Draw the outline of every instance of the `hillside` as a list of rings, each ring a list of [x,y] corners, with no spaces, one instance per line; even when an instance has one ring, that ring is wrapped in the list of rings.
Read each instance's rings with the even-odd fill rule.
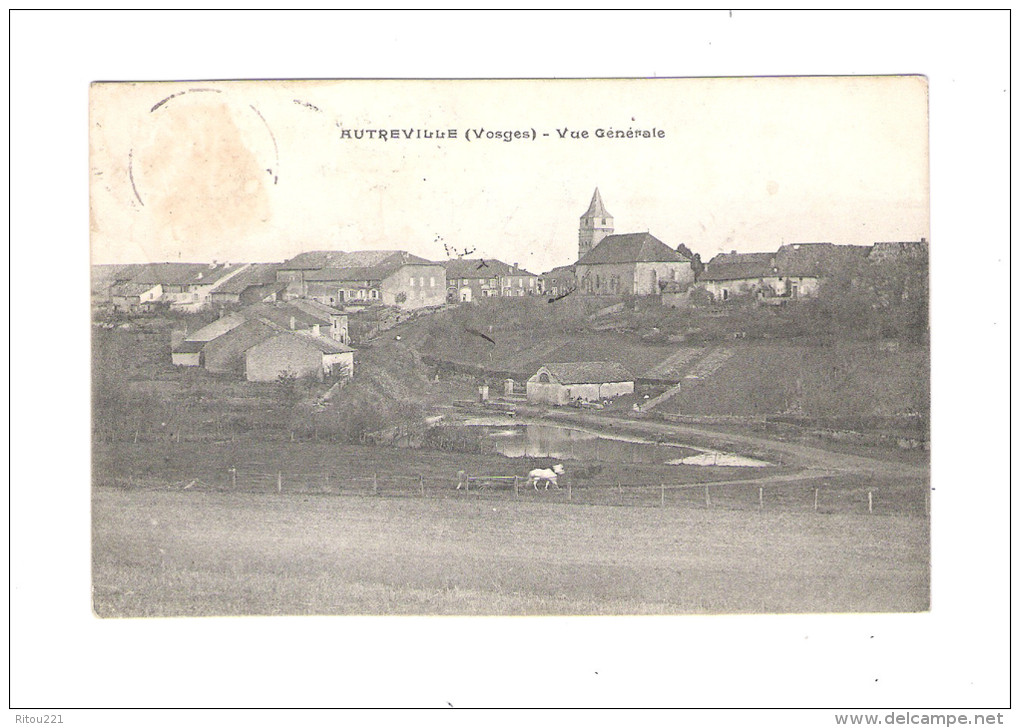
[[[678,392],[656,408],[658,412],[713,415],[799,414],[815,417],[850,417],[928,414],[928,346],[906,338],[875,338],[834,325],[810,305],[780,309],[751,306],[710,307],[684,310],[664,309],[647,300],[566,299],[552,303],[535,299],[498,299],[450,309],[401,325],[386,334],[394,346],[413,349],[419,356],[492,372],[494,377],[507,372],[524,378],[546,362],[610,360],[620,362],[657,394],[672,383],[680,383]],[[372,348],[387,351],[391,343],[379,338]],[[651,379],[662,382],[656,390]],[[378,359],[386,367],[387,356]]]

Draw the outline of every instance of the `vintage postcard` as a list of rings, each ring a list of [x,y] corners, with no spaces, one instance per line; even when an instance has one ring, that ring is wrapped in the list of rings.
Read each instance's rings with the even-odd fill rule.
[[[92,600],[101,618],[236,615],[588,615],[916,612],[930,609],[928,86],[921,76],[681,79],[217,81],[95,83],[90,90],[90,226],[92,274]]]

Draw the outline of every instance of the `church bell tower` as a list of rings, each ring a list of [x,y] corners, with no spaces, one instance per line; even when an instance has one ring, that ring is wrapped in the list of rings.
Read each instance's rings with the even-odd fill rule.
[[[604,238],[614,233],[613,219],[606,209],[601,198],[598,188],[596,188],[589,206],[585,214],[581,216],[579,230],[579,248],[578,259],[582,258]]]

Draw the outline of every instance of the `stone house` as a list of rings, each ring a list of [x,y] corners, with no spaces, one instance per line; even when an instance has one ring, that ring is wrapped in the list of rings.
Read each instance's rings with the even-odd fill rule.
[[[113,310],[117,312],[134,313],[143,311],[150,305],[159,300],[162,296],[163,289],[161,283],[139,283],[129,282],[114,283],[109,290]]]
[[[301,254],[283,263],[277,271],[278,280],[287,283],[286,297],[291,298],[311,298],[328,305],[342,305],[346,303],[376,303],[400,307],[406,310],[442,305],[446,298],[446,274],[442,265],[399,250],[375,251],[312,251]]]
[[[465,259],[446,260],[443,265],[446,271],[448,302],[469,302],[480,298],[493,297],[518,297],[534,295],[538,292],[538,276],[514,264],[508,264],[496,259]]]
[[[337,341],[305,331],[299,332],[286,331],[272,336],[250,347],[245,351],[244,364],[245,377],[248,381],[275,382],[283,375],[292,375],[299,378],[311,376],[321,380],[340,373],[349,378],[353,376],[354,367],[353,350]]]
[[[526,395],[528,403],[558,405],[566,405],[578,401],[599,401],[634,392],[634,377],[621,364],[614,362],[574,362],[570,363],[552,363],[543,365],[526,383]]]
[[[555,267],[539,277],[539,287],[542,294],[552,298],[558,298],[576,290],[576,274],[574,265]]]

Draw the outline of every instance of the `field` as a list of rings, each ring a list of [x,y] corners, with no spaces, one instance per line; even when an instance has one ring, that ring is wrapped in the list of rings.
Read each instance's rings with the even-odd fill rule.
[[[144,318],[93,330],[93,580],[95,612],[102,617],[297,614],[630,614],[919,611],[929,604],[928,454],[854,441],[818,441],[795,430],[758,427],[754,422],[717,427],[632,417],[629,409],[596,413],[520,407],[519,418],[737,454],[770,462],[762,468],[569,459],[561,489],[545,492],[513,487],[531,468],[552,466],[550,458],[508,458],[490,451],[471,433],[426,430],[424,416],[439,414],[456,423],[465,412],[452,403],[473,397],[478,378],[422,359],[439,353],[473,367],[526,370],[547,359],[625,356],[634,369],[686,367],[700,376],[662,409],[686,414],[754,416],[792,411],[837,423],[927,409],[927,351],[915,342],[835,341],[770,338],[791,328],[788,314],[756,313],[748,332],[730,330],[744,319],[627,308],[614,323],[581,308],[555,316],[539,301],[463,308],[404,324],[358,347],[357,376],[328,407],[315,403],[324,388],[313,383],[253,385],[233,376],[174,368],[169,361],[170,330],[182,322]],[[510,480],[475,482],[470,493],[455,487],[466,476],[501,476]],[[489,330],[498,345],[470,333]]]
[[[380,614],[537,615],[915,611],[929,608],[928,520],[911,516],[708,510],[685,507],[629,508],[496,500],[461,493],[459,498],[429,499],[205,492],[129,491],[99,487],[93,491],[93,583],[95,612],[106,617],[229,615]]]

